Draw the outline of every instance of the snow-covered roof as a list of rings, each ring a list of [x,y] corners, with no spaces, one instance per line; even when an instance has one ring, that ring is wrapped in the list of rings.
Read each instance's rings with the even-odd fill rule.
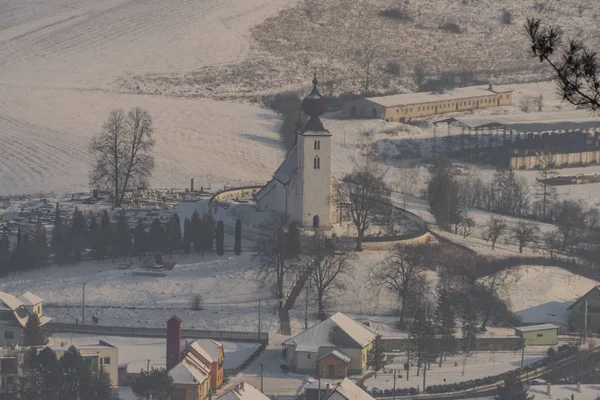
[[[558,111],[508,114],[504,115],[470,116],[448,118],[436,122],[441,123],[455,122],[472,129],[476,129],[496,127],[503,127],[509,130],[521,132],[539,132],[563,130],[586,129],[600,127],[600,118],[594,115],[588,110],[568,110],[564,111]]]
[[[216,399],[218,400],[269,400],[269,398],[252,386],[250,384],[242,382],[226,393],[221,396]]]
[[[23,305],[23,303],[16,297],[10,294],[4,292],[0,292],[0,302],[4,303],[9,309],[14,311],[15,310],[19,307]]]
[[[198,339],[189,346],[209,362],[209,363],[218,362],[219,356],[219,352],[222,347],[222,344],[211,339]]]
[[[292,179],[296,172],[297,168],[297,146],[295,146],[290,153],[283,162],[273,175],[274,179],[275,179],[285,185]]]
[[[272,179],[256,193],[253,195],[254,199],[258,201],[268,194],[270,191],[274,189],[276,184],[274,179]]]
[[[482,86],[473,86],[461,88],[440,92],[422,92],[401,94],[379,97],[366,98],[369,101],[387,107],[410,105],[460,99],[491,95],[498,93],[502,93],[511,92],[512,90],[504,86],[493,86],[491,92],[487,84]]]
[[[16,298],[21,301],[24,305],[29,306],[34,306],[43,302],[43,299],[36,295],[28,291],[17,297],[19,298]]]
[[[325,354],[317,359],[317,361],[319,361],[331,355],[332,355],[347,364],[351,361],[351,357],[348,356],[337,350],[334,350],[330,352]]]
[[[566,309],[569,310],[571,310],[580,302],[586,299],[592,292],[596,291],[600,291],[600,285],[596,285],[586,293],[578,299],[570,306]]]
[[[188,353],[178,364],[169,371],[169,375],[173,379],[173,383],[178,384],[200,384],[210,377],[210,370],[196,357],[192,354]]]
[[[296,351],[317,352],[320,347],[358,347],[363,348],[370,344],[378,334],[378,332],[350,318],[342,313],[338,312],[329,318],[315,325],[295,336],[286,340],[282,343],[289,345],[296,345]],[[349,343],[348,338],[352,343]]]
[[[559,327],[553,324],[542,324],[538,325],[534,325],[528,326],[517,327],[513,328],[517,331],[524,332],[538,331],[542,330],[559,329]]]
[[[327,399],[335,393],[339,394],[348,400],[374,400],[374,398],[372,397],[353,382],[350,379],[346,378],[338,384],[330,394],[325,398]]]

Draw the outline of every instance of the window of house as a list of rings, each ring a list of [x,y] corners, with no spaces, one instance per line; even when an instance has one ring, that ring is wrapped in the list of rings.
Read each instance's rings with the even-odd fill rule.
[[[110,357],[104,357],[103,360],[103,364],[106,365],[110,365]]]
[[[543,334],[539,333],[541,334],[537,334],[537,337],[543,337]]]
[[[338,374],[342,374],[342,366],[343,365],[339,364],[337,366],[337,372]]]
[[[10,330],[8,330],[4,332],[4,339],[10,339],[10,340],[14,339],[14,331]]]
[[[311,359],[311,354],[309,353],[307,353],[307,359]]]
[[[320,169],[320,160],[318,156],[316,157],[315,157],[313,162],[314,166],[314,169]]]
[[[317,140],[315,141],[314,142],[314,149],[316,150],[320,150],[320,142],[321,141]]]

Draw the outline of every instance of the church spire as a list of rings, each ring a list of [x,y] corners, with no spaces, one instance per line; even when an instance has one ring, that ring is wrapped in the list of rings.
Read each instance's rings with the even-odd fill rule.
[[[305,131],[326,131],[319,118],[323,114],[328,110],[328,102],[326,98],[321,95],[318,89],[318,80],[315,71],[314,77],[312,81],[313,85],[313,89],[303,100],[301,106],[304,113],[309,116],[309,120],[302,130]]]

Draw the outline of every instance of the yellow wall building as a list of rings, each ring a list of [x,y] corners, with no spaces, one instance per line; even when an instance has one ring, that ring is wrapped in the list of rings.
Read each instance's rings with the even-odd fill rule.
[[[454,89],[450,91],[411,93],[361,99],[350,103],[346,113],[352,118],[377,118],[395,122],[406,122],[414,118],[426,117],[457,112],[463,112],[487,108],[512,105],[512,90],[505,87],[475,86]]]
[[[558,326],[551,324],[541,324],[543,325],[538,325],[519,327],[514,328],[515,330],[515,335],[523,338],[524,343],[526,346],[537,345],[556,345],[557,343]]]

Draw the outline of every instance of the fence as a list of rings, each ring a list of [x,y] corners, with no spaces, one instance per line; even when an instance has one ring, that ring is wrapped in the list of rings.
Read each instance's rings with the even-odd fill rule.
[[[90,325],[59,323],[52,322],[45,325],[45,329],[52,334],[60,332],[118,336],[144,337],[157,338],[166,338],[167,332],[166,328],[121,327],[112,326]],[[182,329],[182,337],[192,339],[209,339],[244,342],[256,342],[264,344],[268,344],[268,333],[264,332],[259,333],[255,332],[223,331],[202,330],[190,329]]]

